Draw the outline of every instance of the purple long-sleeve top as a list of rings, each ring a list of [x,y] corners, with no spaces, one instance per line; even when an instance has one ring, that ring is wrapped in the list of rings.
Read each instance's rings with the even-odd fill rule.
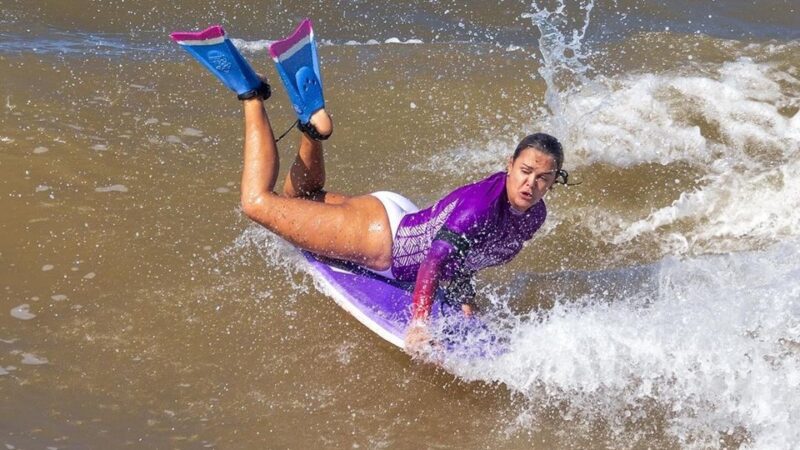
[[[419,304],[421,292],[417,292],[420,286],[435,289],[440,279],[449,280],[457,277],[468,276],[481,269],[506,263],[517,255],[526,241],[541,227],[546,217],[546,208],[543,199],[523,213],[513,209],[506,195],[506,172],[499,172],[483,180],[458,188],[428,208],[406,215],[399,224],[392,250],[392,274],[396,279],[406,281],[417,281],[414,299],[415,315],[427,315],[430,304]]]

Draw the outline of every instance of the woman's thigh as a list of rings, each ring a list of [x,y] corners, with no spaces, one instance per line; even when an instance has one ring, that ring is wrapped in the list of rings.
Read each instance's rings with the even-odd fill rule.
[[[383,270],[389,267],[391,263],[392,236],[387,214],[380,200],[370,195],[352,197],[330,192],[322,192],[312,198],[300,198],[272,197],[272,206],[266,212],[265,220],[258,220],[266,227],[298,247],[326,256],[351,261],[374,269]]]

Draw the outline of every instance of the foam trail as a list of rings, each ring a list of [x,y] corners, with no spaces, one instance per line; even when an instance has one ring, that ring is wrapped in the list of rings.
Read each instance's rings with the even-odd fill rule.
[[[638,237],[654,233],[661,228],[689,219],[697,220],[699,224],[691,230],[679,233],[674,232],[660,238],[665,248],[670,247],[673,253],[696,253],[701,250],[718,252],[752,248],[765,243],[800,235],[800,217],[797,213],[800,208],[800,161],[793,161],[779,167],[759,173],[752,173],[745,176],[738,173],[724,173],[713,177],[713,185],[684,194],[671,205],[654,211],[649,216],[622,227],[621,231],[613,235],[611,241],[616,244],[624,244]]]
[[[657,209],[645,217],[630,221],[607,211],[593,210],[590,214],[597,217],[593,232],[599,239],[618,245],[642,238],[656,240],[666,253],[698,253],[742,250],[800,235],[800,217],[796,213],[800,208],[800,113],[789,117],[784,115],[785,106],[796,101],[793,88],[800,87],[800,82],[789,74],[770,66],[745,57],[723,64],[707,76],[661,75],[646,75],[623,81],[622,87],[612,94],[611,107],[595,117],[596,121],[583,128],[583,136],[576,139],[579,157],[585,163],[601,162],[623,167],[643,163],[669,164],[681,161],[700,167],[706,172],[698,188],[684,193],[671,204]],[[702,134],[694,117],[701,117],[707,130]],[[693,226],[682,231],[674,231],[675,226],[688,223]],[[588,101],[600,102],[596,97]]]
[[[537,414],[549,406],[569,405],[562,413],[590,426],[593,422],[607,421],[620,438],[632,424],[663,418],[672,437],[685,446],[717,446],[722,435],[737,433],[748,435],[754,448],[793,448],[800,444],[800,432],[795,425],[800,418],[800,241],[777,245],[765,252],[744,253],[682,261],[670,257],[661,262],[641,289],[629,285],[625,296],[589,294],[573,299],[563,299],[555,308],[523,318],[511,326],[511,351],[492,362],[450,361],[454,371],[467,380],[499,381],[526,397],[528,406],[521,415],[530,414],[535,424]]]

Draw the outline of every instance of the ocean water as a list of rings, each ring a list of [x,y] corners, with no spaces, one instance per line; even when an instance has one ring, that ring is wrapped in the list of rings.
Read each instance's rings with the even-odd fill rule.
[[[800,167],[800,12],[793,2],[578,1],[404,2],[195,2],[11,1],[0,4],[0,307],[0,443],[9,449],[54,448],[796,448],[800,442]],[[315,21],[327,102],[337,129],[325,146],[330,190],[354,194],[389,189],[426,206],[459,185],[501,170],[519,138],[534,131],[547,131],[562,140],[573,185],[548,193],[549,220],[515,261],[480,274],[478,299],[488,319],[507,340],[510,351],[489,360],[451,354],[440,368],[409,358],[364,328],[317,289],[294,250],[244,218],[238,206],[242,129],[240,106],[222,86],[168,39],[168,32],[222,23],[254,67],[272,80],[277,93],[266,104],[276,130],[288,127],[294,118],[267,54],[268,43],[285,35],[306,15]],[[283,162],[293,157],[297,131],[280,143]]]

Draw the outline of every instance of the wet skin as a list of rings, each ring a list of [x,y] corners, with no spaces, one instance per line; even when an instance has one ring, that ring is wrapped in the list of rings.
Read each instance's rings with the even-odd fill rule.
[[[279,170],[279,157],[268,115],[261,100],[253,99],[244,102],[245,134],[244,157],[241,191],[242,209],[248,217],[298,247],[321,255],[354,262],[373,269],[384,270],[391,264],[392,238],[387,214],[381,202],[371,195],[349,196],[324,191],[325,173],[322,143],[301,134],[298,152],[286,178],[281,195],[274,192]],[[320,110],[311,119],[320,132],[332,131],[332,124],[325,110]]]
[[[553,157],[533,148],[529,148],[522,151],[516,159],[510,159],[507,166],[506,194],[512,207],[519,212],[524,212],[540,201],[555,182],[557,169],[556,163]]]

